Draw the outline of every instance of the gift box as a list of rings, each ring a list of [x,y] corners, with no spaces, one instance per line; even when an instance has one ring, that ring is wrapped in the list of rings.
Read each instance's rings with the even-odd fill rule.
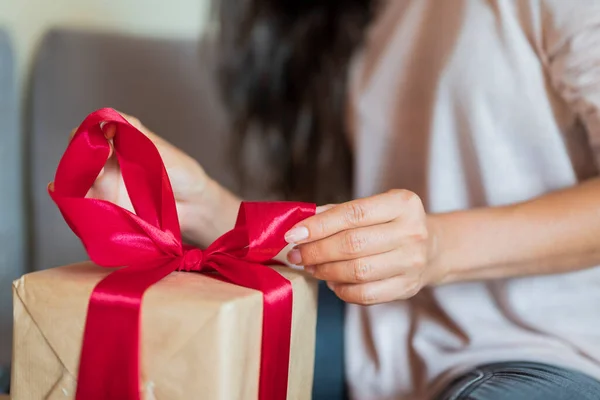
[[[223,282],[207,275],[182,272],[174,272],[149,289],[143,299],[141,330],[141,390],[145,400],[208,399],[213,400],[257,399],[258,393],[262,320],[262,294],[257,291]],[[88,299],[93,287],[110,272],[89,262],[27,274],[14,283],[14,353],[11,395],[13,400],[70,399],[74,397]],[[313,281],[299,272],[284,267],[276,269],[292,282],[294,297],[288,391],[288,399],[310,399],[312,387],[316,314],[316,287]]]
[[[102,109],[88,116],[73,137],[58,166],[54,182],[49,185],[49,193],[72,230],[81,240],[92,262],[56,268],[24,276],[14,284],[15,319],[13,372],[11,391],[14,400],[57,399],[97,400],[186,399],[232,400],[237,399],[277,400],[310,398],[312,379],[316,317],[316,284],[300,272],[284,268],[276,270],[268,266],[285,246],[284,233],[315,212],[315,204],[270,202],[264,203],[242,202],[235,227],[203,250],[183,243],[173,192],[161,157],[153,143],[114,110]],[[101,130],[104,123],[115,124],[116,131],[112,144],[134,211],[127,210],[105,200],[88,198],[87,194],[107,160],[112,148]]]

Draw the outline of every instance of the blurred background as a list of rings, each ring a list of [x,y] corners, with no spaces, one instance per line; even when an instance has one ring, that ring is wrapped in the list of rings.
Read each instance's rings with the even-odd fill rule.
[[[236,178],[228,166],[226,157],[227,123],[216,94],[212,70],[209,34],[210,0],[101,0],[93,1],[71,0],[0,0],[0,342],[0,394],[8,389],[12,323],[12,281],[27,272],[86,259],[85,253],[47,196],[46,185],[52,178],[58,161],[67,143],[70,131],[90,112],[101,107],[112,107],[140,118],[144,124],[176,145],[190,149],[193,156],[200,159],[208,172],[231,188],[236,187]],[[198,131],[199,135],[189,135],[190,130]]]

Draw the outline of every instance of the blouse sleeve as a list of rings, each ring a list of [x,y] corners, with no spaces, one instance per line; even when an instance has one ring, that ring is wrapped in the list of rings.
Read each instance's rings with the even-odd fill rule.
[[[543,45],[546,57],[546,62],[549,72],[550,82],[584,124],[588,133],[590,144],[599,163],[600,161],[600,0],[544,0],[541,16],[543,36]]]

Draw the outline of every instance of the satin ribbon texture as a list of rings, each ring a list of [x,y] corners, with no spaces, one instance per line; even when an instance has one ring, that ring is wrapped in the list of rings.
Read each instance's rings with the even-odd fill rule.
[[[287,390],[292,316],[292,290],[290,282],[265,264],[274,258],[285,246],[284,233],[297,223],[315,213],[315,204],[287,202],[242,203],[235,227],[204,250],[185,245],[182,240],[175,201],[168,176],[158,151],[151,141],[113,109],[101,109],[89,115],[76,132],[58,166],[53,187],[49,185],[49,193],[72,230],[82,241],[91,260],[97,264],[114,270],[94,288],[89,302],[78,375],[77,400],[137,400],[141,398],[140,369],[140,310],[144,291],[174,271],[202,272],[216,270],[222,279],[233,284],[262,291],[264,303],[260,369],[259,400],[280,400],[286,398]],[[85,197],[110,155],[110,146],[101,129],[101,123],[116,124],[113,146],[135,213],[103,200]]]

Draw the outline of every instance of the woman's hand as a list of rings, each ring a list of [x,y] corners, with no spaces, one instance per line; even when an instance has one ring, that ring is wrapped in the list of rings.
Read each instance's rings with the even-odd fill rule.
[[[207,245],[227,230],[233,226],[239,204],[238,200],[210,178],[197,161],[145,127],[137,118],[121,113],[125,119],[148,137],[157,148],[162,158],[170,180],[176,202],[178,214],[184,238],[193,243],[201,245]],[[127,193],[118,164],[111,145],[111,152],[106,164],[87,196],[109,201],[129,210],[134,211]],[[109,123],[102,126],[106,139],[112,141],[116,131],[115,125]],[[75,134],[76,128],[71,134]]]
[[[317,215],[305,220],[286,234],[286,241],[299,245],[288,254],[288,261],[293,264],[305,266],[305,270],[317,278],[328,282],[328,286],[344,301],[365,305],[387,302],[413,297],[422,287],[442,279],[442,273],[430,266],[434,251],[435,237],[431,231],[427,217],[420,199],[416,194],[405,190],[394,190],[387,193],[338,205],[320,207]]]

